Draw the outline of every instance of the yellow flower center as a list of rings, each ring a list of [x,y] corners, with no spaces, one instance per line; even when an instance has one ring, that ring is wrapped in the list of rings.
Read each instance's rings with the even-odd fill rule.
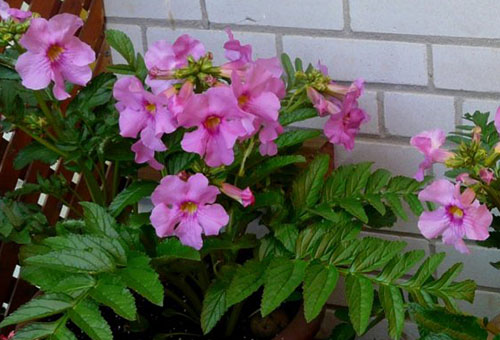
[[[214,130],[218,127],[221,122],[221,120],[219,117],[215,116],[210,116],[212,117],[209,117],[205,120],[204,125],[208,130]]]
[[[238,97],[238,105],[241,107],[245,106],[249,100],[248,96],[244,95],[242,95]]]
[[[191,214],[197,211],[197,205],[194,203],[189,201],[181,204],[181,207],[180,207],[183,212],[186,212]]]
[[[63,47],[56,45],[52,45],[47,52],[47,55],[50,61],[53,62],[57,61],[58,60],[60,56],[65,50]]]
[[[464,214],[463,210],[456,206],[453,206],[449,208],[449,212],[454,216],[452,217],[458,218],[462,218]]]
[[[146,109],[150,114],[154,115],[156,112],[156,105],[153,103],[148,103],[145,108],[146,108]]]

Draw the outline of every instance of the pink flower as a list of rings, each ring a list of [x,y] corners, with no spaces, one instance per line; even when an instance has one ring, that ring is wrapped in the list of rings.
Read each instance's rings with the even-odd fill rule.
[[[12,19],[16,22],[21,23],[25,21],[32,16],[32,12],[28,11],[21,10],[16,8],[12,8],[8,10],[8,13],[11,19]]]
[[[282,133],[283,129],[279,123],[278,119],[281,106],[279,97],[274,91],[276,90],[274,80],[277,78],[262,64],[254,63],[246,71],[242,80],[236,71],[231,75],[231,88],[237,100],[238,105],[246,118],[242,119],[242,123],[247,131],[247,137],[251,136],[259,131],[259,138],[261,142],[261,146],[260,150],[262,155],[273,155],[277,153],[277,148],[274,142],[277,137]]]
[[[191,97],[194,93],[194,85],[190,81],[186,81],[182,86],[178,93],[173,86],[165,92],[170,99],[169,106],[171,112],[173,113],[174,117],[178,117],[177,116],[184,111],[185,106]]]
[[[160,138],[155,146],[157,148],[151,148],[145,145],[142,140],[138,140],[137,142],[132,145],[131,149],[135,154],[135,162],[139,164],[147,163],[154,169],[161,170],[165,167],[155,159],[155,151],[166,151],[166,147],[162,144]],[[161,142],[161,147],[157,147],[160,145]]]
[[[225,76],[229,78],[234,71],[240,72],[244,72],[249,64],[252,62],[252,49],[251,45],[242,45],[239,40],[235,39],[233,34],[230,28],[225,29],[229,39],[224,45],[225,52],[225,56],[229,61],[229,62],[221,66],[221,73]]]
[[[481,180],[487,184],[488,186],[495,178],[494,173],[491,169],[483,168],[482,168],[479,173]]]
[[[15,335],[15,333],[16,332],[12,331],[7,335],[9,336],[0,335],[0,340],[13,340]]]
[[[500,106],[497,110],[494,120],[494,124],[496,129],[499,134],[500,134]]]
[[[411,138],[410,144],[418,149],[425,157],[423,162],[419,164],[419,169],[415,176],[415,180],[422,181],[424,178],[424,174],[425,170],[431,168],[432,164],[438,162],[443,163],[454,154],[441,148],[445,141],[446,137],[444,131],[435,128],[435,130],[425,131]]]
[[[10,7],[8,3],[3,0],[0,0],[0,18],[4,20],[8,20],[10,17],[9,11]]]
[[[315,89],[312,87],[307,87],[307,95],[314,107],[318,112],[319,116],[323,117],[323,116],[335,114],[341,112],[341,105],[340,101],[336,100],[329,100]]]
[[[363,91],[362,82],[355,81],[348,89],[343,98],[343,102],[339,106],[342,110],[338,113],[332,114],[324,127],[324,133],[332,144],[341,144],[348,150],[352,150],[354,147],[354,141],[359,131],[362,124],[370,119],[366,112],[358,107],[357,100]]]
[[[146,82],[152,89],[154,93],[159,93],[164,91],[170,87],[176,80],[170,80],[154,79],[158,76],[160,76],[164,73],[170,74],[172,70],[184,67],[188,65],[188,57],[190,56],[195,60],[201,58],[206,52],[204,47],[201,42],[184,33],[175,41],[173,45],[164,40],[157,41],[151,46],[145,55],[145,62],[149,72]]]
[[[482,205],[475,198],[475,194],[473,190],[469,188],[462,193],[460,191],[460,184],[455,185],[446,180],[437,180],[420,192],[419,197],[420,201],[428,201],[437,203],[441,205],[437,210],[422,213],[418,222],[418,226],[421,232],[426,238],[431,239],[441,235],[445,244],[453,244],[455,248],[462,253],[470,253],[463,240],[464,237],[471,240],[486,240],[489,236],[488,228],[492,222],[493,217],[486,205]]]
[[[241,113],[237,105],[237,101],[229,87],[222,86],[213,88],[201,94],[193,95],[177,118],[180,125],[187,128],[196,127],[198,128],[194,131],[186,133],[181,143],[182,148],[186,151],[196,153],[205,158],[206,164],[213,168],[222,165],[230,165],[234,159],[234,155],[233,148],[237,138],[245,135],[246,131],[241,122]]]
[[[91,47],[73,35],[83,25],[83,21],[75,15],[67,14],[59,14],[48,20],[41,18],[32,19],[29,29],[20,40],[20,44],[28,51],[21,55],[16,64],[16,69],[22,79],[22,84],[29,89],[38,90],[46,88],[54,80],[53,93],[58,100],[63,100],[69,98],[70,94],[66,92],[64,81],[66,80],[74,84],[85,86],[92,77],[92,71],[89,65],[95,61],[95,54]]]
[[[171,175],[164,177],[161,181],[160,185],[156,188],[151,197],[154,205],[151,216],[151,221],[159,237],[165,237],[174,235],[178,237],[183,244],[199,250],[203,246],[202,233],[208,236],[218,234],[221,228],[225,226],[229,221],[229,216],[220,204],[214,204],[219,191],[215,186],[210,186],[207,178],[202,174],[199,173],[192,176],[186,181],[181,180],[178,176]]]
[[[468,185],[473,185],[478,183],[478,181],[474,179],[472,179],[468,173],[461,173],[456,177],[456,181],[459,182],[463,183],[465,185],[470,186]]]
[[[221,191],[228,196],[237,201],[244,207],[246,207],[255,203],[255,198],[252,192],[248,186],[246,189],[242,190],[232,185],[227,183],[223,183],[221,187]]]

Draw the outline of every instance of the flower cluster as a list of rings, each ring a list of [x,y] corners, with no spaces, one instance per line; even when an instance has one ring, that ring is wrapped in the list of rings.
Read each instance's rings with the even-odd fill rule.
[[[493,220],[493,216],[489,208],[498,206],[496,189],[492,186],[497,179],[497,171],[492,168],[500,158],[500,143],[484,149],[481,127],[477,125],[466,130],[470,133],[469,139],[461,140],[458,149],[451,152],[444,148],[446,137],[445,132],[439,129],[423,132],[411,138],[410,143],[424,155],[424,160],[420,165],[415,177],[418,181],[423,181],[425,172],[436,163],[443,163],[449,168],[454,169],[456,185],[446,180],[436,180],[418,194],[421,201],[437,203],[442,206],[435,210],[424,212],[419,219],[418,226],[422,234],[427,238],[435,238],[442,234],[443,243],[453,245],[459,252],[470,253],[463,240],[465,238],[470,240],[483,241],[490,237],[489,230]],[[500,107],[493,122],[484,126],[494,134],[497,141],[500,134]],[[475,122],[472,116],[468,116],[469,120]],[[463,137],[468,134],[460,133]],[[493,140],[489,136],[487,141]]]

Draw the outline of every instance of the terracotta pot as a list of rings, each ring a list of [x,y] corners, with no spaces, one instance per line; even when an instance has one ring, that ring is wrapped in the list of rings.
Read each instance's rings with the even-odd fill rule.
[[[313,340],[315,336],[319,330],[325,314],[325,309],[323,309],[319,316],[315,319],[309,323],[306,322],[304,315],[304,309],[302,304],[300,309],[292,321],[288,325],[286,328],[273,338],[273,340]]]

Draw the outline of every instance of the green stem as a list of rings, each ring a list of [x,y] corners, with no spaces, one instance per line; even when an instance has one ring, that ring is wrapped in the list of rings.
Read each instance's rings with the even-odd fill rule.
[[[186,311],[190,316],[192,318],[195,320],[199,320],[199,316],[183,299],[179,297],[174,293],[169,290],[165,290],[165,294],[166,296],[171,298],[186,310]]]
[[[225,336],[228,337],[232,335],[235,329],[240,316],[243,305],[243,301],[234,306],[233,308],[230,315],[225,332]]]
[[[174,278],[169,278],[168,281],[174,285],[177,288],[188,298],[195,309],[196,310],[201,312],[202,307],[202,303],[198,295],[192,289],[189,284],[186,283],[185,280],[180,281]]]
[[[49,142],[38,136],[31,133],[28,129],[21,125],[16,125],[16,127],[17,127],[39,143],[46,147],[48,149],[58,154],[62,157],[64,158],[68,158],[68,155]]]
[[[79,164],[82,169],[82,173],[84,177],[87,184],[87,186],[93,202],[103,206],[105,205],[105,201],[103,195],[99,186],[92,172],[81,162],[79,162]]]
[[[243,177],[245,174],[245,166],[247,158],[249,157],[252,152],[255,145],[255,137],[252,137],[248,146],[245,151],[240,167],[238,174],[239,177]]]
[[[37,101],[38,102],[41,109],[44,114],[49,122],[49,124],[53,127],[56,132],[57,136],[61,134],[61,130],[57,121],[52,114],[45,101],[43,98],[42,93],[41,91],[34,91],[34,94]]]
[[[112,187],[111,198],[110,197],[111,200],[115,198],[118,189],[119,179],[119,161],[115,161],[113,169]]]

